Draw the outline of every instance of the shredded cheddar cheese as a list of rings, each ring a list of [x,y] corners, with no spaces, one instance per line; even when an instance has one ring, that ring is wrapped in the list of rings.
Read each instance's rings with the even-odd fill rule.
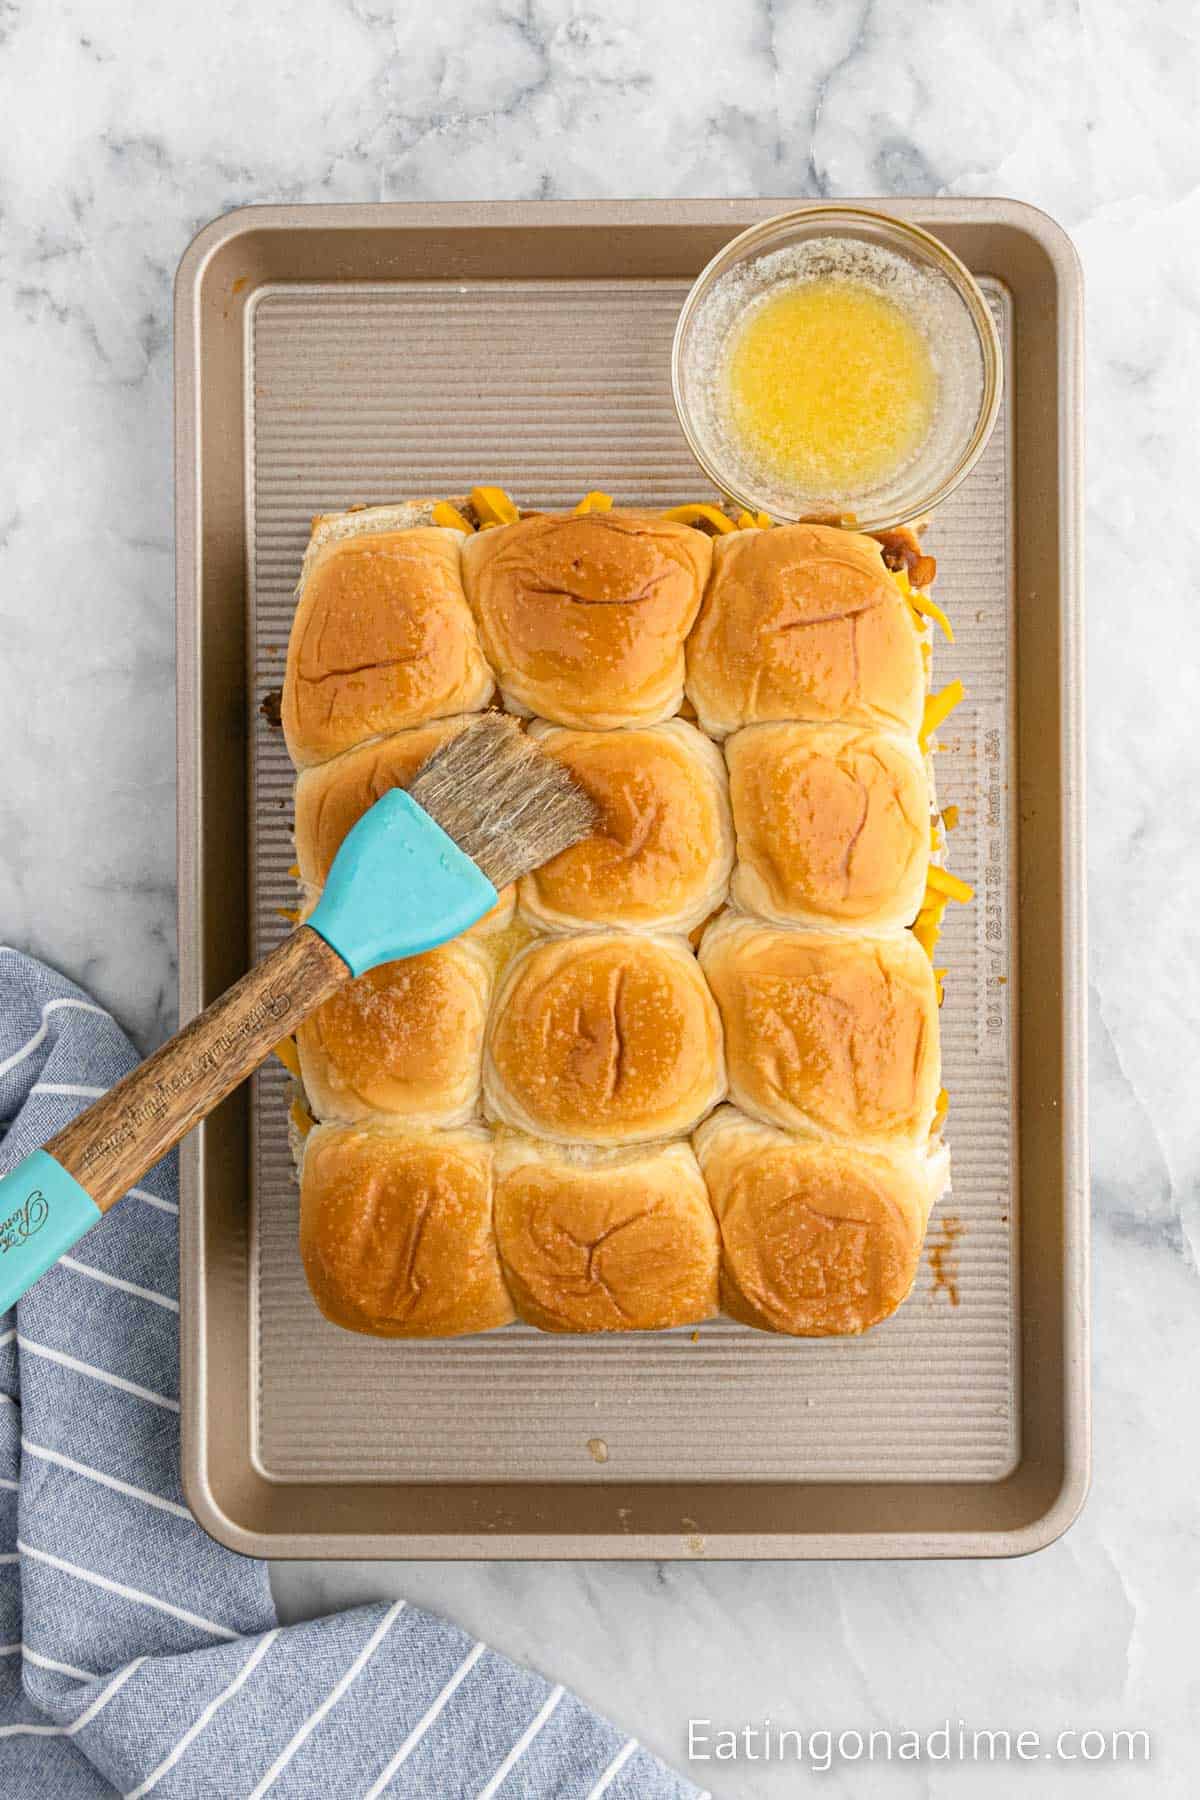
[[[940,936],[940,930],[946,906],[946,900],[939,898],[932,900],[927,896],[926,903],[922,906],[912,927],[913,935],[932,961],[933,954]]]
[[[922,750],[927,750],[930,742],[939,727],[966,696],[961,679],[956,678],[938,693],[929,695],[925,702],[920,738]]]
[[[586,493],[573,510],[575,514],[580,515],[611,510],[613,503],[612,496],[597,490]]]
[[[468,534],[473,534],[474,529],[462,512],[449,501],[443,500],[436,503],[432,511],[432,523],[436,526],[458,530]]]
[[[715,535],[731,533],[737,529],[733,521],[717,506],[703,503],[690,503],[667,510],[663,515],[666,519],[696,526],[707,524],[711,526]]]
[[[974,898],[974,889],[967,883],[943,868],[931,864],[927,874],[927,890],[946,897],[964,905]]]
[[[289,1115],[292,1123],[301,1139],[305,1139],[312,1129],[315,1122],[312,1116],[302,1102],[297,1098],[292,1103]]]
[[[949,972],[948,968],[934,968],[933,972],[935,983],[937,1003],[939,1007],[944,1003],[944,979]]]
[[[509,525],[517,522],[519,517],[518,508],[505,491],[495,486],[479,486],[471,489],[470,500],[481,522],[481,528],[491,525]]]
[[[301,1073],[296,1043],[294,1037],[288,1035],[273,1046],[273,1053],[293,1077],[300,1080]]]
[[[948,804],[941,809],[941,823],[946,831],[952,831],[957,828],[960,814],[958,804]]]
[[[953,630],[947,615],[941,607],[926,595],[910,587],[907,604],[918,614],[935,621],[942,630],[947,642],[953,644],[955,640]]]

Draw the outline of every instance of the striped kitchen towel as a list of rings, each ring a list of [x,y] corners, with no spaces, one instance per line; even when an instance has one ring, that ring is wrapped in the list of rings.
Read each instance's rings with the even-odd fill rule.
[[[0,1320],[0,1792],[8,1796],[258,1796],[542,1797],[677,1800],[698,1790],[569,1694],[414,1606],[380,1604],[282,1629],[276,1623],[265,1564],[232,1554],[209,1539],[190,1517],[180,1491],[176,1170],[171,1157]],[[3,949],[0,963],[0,1172],[41,1144],[136,1061],[113,1019],[70,982],[16,951]]]

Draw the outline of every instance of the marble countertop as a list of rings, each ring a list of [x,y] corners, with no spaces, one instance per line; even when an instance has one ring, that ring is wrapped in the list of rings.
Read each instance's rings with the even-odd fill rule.
[[[9,0],[0,7],[0,321],[6,410],[0,445],[0,696],[5,779],[0,795],[0,931],[92,988],[148,1047],[172,1025],[175,1008],[173,650],[170,304],[174,265],[198,225],[242,202],[685,195],[1005,194],[1044,206],[1073,234],[1088,281],[1091,1024],[1096,1303],[1095,1486],[1082,1519],[1061,1542],[1026,1562],[850,1565],[289,1565],[275,1572],[282,1612],[296,1618],[355,1599],[405,1593],[574,1687],[671,1761],[685,1762],[688,1719],[857,1727],[1146,1728],[1154,1737],[1150,1770],[1089,1766],[1088,1793],[1191,1793],[1200,1742],[1191,1606],[1200,1578],[1194,1397],[1200,1385],[1200,938],[1187,899],[1200,766],[1200,608],[1193,593],[1200,529],[1195,493],[1200,405],[1200,35],[1182,0],[1136,9],[1113,0],[997,6],[750,0],[462,3],[397,14],[377,0],[292,0],[284,7],[151,8],[131,0]],[[972,1781],[1039,1796],[1061,1792],[1062,1769],[1030,1762],[1011,1778],[924,1762],[829,1772],[825,1792],[947,1794]],[[717,1796],[798,1793],[803,1771],[745,1762],[692,1770]]]

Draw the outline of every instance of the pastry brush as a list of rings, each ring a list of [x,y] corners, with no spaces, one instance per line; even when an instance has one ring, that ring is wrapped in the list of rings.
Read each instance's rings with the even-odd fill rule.
[[[0,1181],[0,1312],[8,1308],[154,1164],[266,1059],[272,1048],[347,981],[380,964],[420,954],[468,930],[497,903],[498,890],[587,836],[596,826],[594,805],[563,766],[537,749],[512,719],[491,713],[471,720],[433,753],[407,788],[385,793],[351,829],[332,864],[319,901],[305,922],[213,1004]]]

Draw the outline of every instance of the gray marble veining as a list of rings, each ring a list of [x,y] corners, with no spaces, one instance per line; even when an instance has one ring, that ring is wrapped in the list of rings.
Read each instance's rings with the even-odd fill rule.
[[[135,0],[12,0],[0,9],[0,312],[4,405],[0,450],[1,931],[89,985],[148,1046],[170,1027],[174,998],[170,283],[186,240],[210,216],[245,201],[720,194],[1008,194],[1045,207],[1073,233],[1089,286],[1089,640],[1092,1071],[1096,1216],[1096,1480],[1083,1520],[1059,1545],[1026,1563],[832,1566],[287,1566],[276,1578],[289,1617],[380,1594],[407,1593],[568,1682],[674,1761],[685,1758],[688,1718],[844,1726],[1145,1726],[1156,1736],[1150,1771],[1090,1766],[1088,1792],[1189,1794],[1199,1745],[1191,1615],[1200,1575],[1194,1397],[1200,1382],[1200,941],[1193,902],[1200,765],[1200,515],[1195,496],[1200,404],[1200,28],[1185,0],[897,4],[866,0],[454,3],[417,11],[370,0],[293,0],[287,7],[152,7]],[[954,1794],[970,1782],[1041,1797],[1061,1792],[1062,1768],[1029,1763],[1013,1776],[927,1763],[829,1772],[826,1792]],[[800,1792],[796,1769],[745,1763],[694,1770],[720,1796]]]

